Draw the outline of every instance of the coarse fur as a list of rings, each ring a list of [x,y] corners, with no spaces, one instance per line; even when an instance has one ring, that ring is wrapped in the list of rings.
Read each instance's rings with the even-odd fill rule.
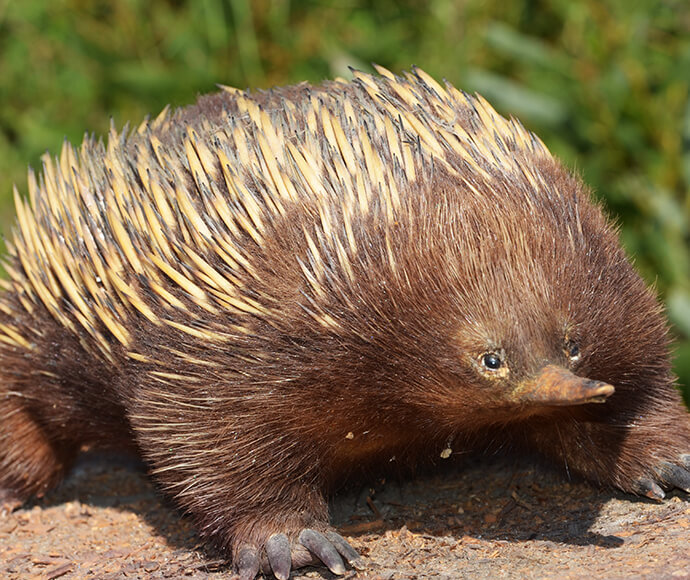
[[[690,420],[672,383],[666,324],[656,298],[631,267],[610,224],[581,182],[554,160],[540,140],[515,121],[502,118],[483,99],[437,83],[418,68],[401,79],[380,68],[378,77],[357,72],[353,79],[249,93],[228,89],[118,135],[113,128],[106,144],[87,137],[78,150],[66,143],[59,158],[44,157],[41,175],[29,173],[29,201],[16,196],[17,224],[6,267],[11,276],[0,299],[0,495],[24,499],[57,483],[84,445],[137,448],[162,489],[196,519],[199,529],[238,560],[243,548],[260,554],[271,535],[285,533],[294,546],[302,529],[328,530],[325,494],[350,478],[373,473],[392,460],[413,466],[500,436],[508,446],[533,448],[599,484],[659,497],[661,486],[680,486],[690,448]],[[604,404],[531,404],[515,394],[550,365],[616,387]],[[500,358],[500,370],[482,366],[486,352]]]

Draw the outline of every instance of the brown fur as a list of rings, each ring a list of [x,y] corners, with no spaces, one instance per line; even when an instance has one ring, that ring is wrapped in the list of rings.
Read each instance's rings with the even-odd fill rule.
[[[67,146],[59,161],[45,160],[43,178],[31,187],[32,207],[19,202],[20,222],[11,251],[10,280],[0,306],[0,489],[23,499],[56,483],[83,445],[137,446],[162,488],[195,518],[202,532],[233,552],[246,545],[262,546],[271,534],[284,531],[293,539],[304,527],[326,528],[325,494],[347,479],[396,463],[431,463],[447,447],[457,452],[503,431],[505,443],[533,448],[598,483],[636,492],[641,477],[664,483],[658,467],[690,452],[690,420],[672,383],[666,326],[658,302],[625,258],[615,232],[582,184],[549,155],[544,146],[515,122],[500,118],[482,101],[436,85],[420,71],[406,79],[360,75],[354,82],[294,87],[253,94],[226,91],[145,125],[129,137],[113,133],[107,148],[88,139],[78,152]],[[546,364],[562,366],[576,375],[610,383],[616,390],[606,403],[571,406],[532,405],[514,400],[516,386],[533,379]],[[477,366],[485,352],[503,352],[503,373],[491,373]],[[328,130],[337,123],[353,148],[353,158]],[[580,358],[569,360],[565,348],[577,342]],[[156,196],[157,183],[167,204],[162,209]],[[306,155],[303,166],[290,146]],[[73,283],[85,305],[69,292]],[[166,242],[156,240],[156,223]]]

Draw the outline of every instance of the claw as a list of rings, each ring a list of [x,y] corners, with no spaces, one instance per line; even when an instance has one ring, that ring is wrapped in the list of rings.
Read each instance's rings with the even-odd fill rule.
[[[0,488],[0,519],[12,513],[16,509],[22,505],[22,502],[11,492],[7,490]]]
[[[299,542],[315,555],[328,567],[330,571],[337,575],[341,575],[345,574],[346,569],[341,557],[334,546],[323,534],[311,529],[304,529],[299,536]]]
[[[342,557],[344,557],[350,565],[357,569],[362,569],[365,567],[365,563],[361,557],[351,545],[339,534],[333,531],[330,531],[325,534],[326,537],[336,549]]]
[[[246,546],[240,549],[235,567],[236,567],[237,573],[239,580],[254,580],[259,571],[259,566],[260,564],[257,550],[251,546]]]
[[[273,534],[268,540],[265,547],[268,560],[273,573],[278,580],[288,580],[291,568],[291,555],[290,542],[285,534]]]
[[[656,500],[662,500],[665,498],[665,494],[661,487],[649,478],[643,477],[638,479],[635,486],[635,493]]]
[[[678,488],[690,494],[690,471],[683,467],[667,462],[663,462],[659,469],[659,474],[664,483],[672,487]]]

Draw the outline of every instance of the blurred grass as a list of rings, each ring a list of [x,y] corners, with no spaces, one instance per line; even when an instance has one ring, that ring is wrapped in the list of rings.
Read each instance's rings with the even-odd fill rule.
[[[375,61],[397,72],[415,63],[437,78],[446,78],[459,87],[481,93],[504,114],[514,114],[540,135],[554,153],[581,174],[620,223],[622,239],[645,278],[656,285],[667,306],[677,343],[676,371],[690,398],[690,4],[684,0],[542,0],[520,0],[508,3],[498,0],[343,0],[331,3],[318,0],[126,0],[114,3],[103,0],[0,1],[0,226],[7,233],[12,220],[11,185],[16,182],[24,192],[26,164],[38,167],[42,151],[57,152],[64,138],[79,143],[85,131],[104,134],[112,117],[117,126],[156,113],[167,104],[182,105],[192,102],[197,94],[215,90],[215,83],[260,87],[348,74],[348,65],[366,69]]]

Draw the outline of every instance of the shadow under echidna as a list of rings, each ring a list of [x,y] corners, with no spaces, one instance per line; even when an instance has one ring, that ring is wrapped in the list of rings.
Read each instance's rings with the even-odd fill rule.
[[[328,524],[325,496],[345,482],[380,472],[392,460],[411,467],[500,438],[507,448],[534,450],[595,483],[658,499],[673,486],[690,492],[690,417],[674,387],[669,361],[667,328],[658,302],[626,259],[614,229],[579,179],[568,173],[539,140],[516,121],[503,119],[481,98],[439,84],[418,68],[400,78],[381,68],[378,77],[356,72],[353,79],[246,93],[229,88],[121,134],[112,129],[106,144],[88,137],[78,150],[67,143],[57,160],[45,155],[41,174],[29,173],[28,201],[16,194],[17,220],[0,301],[0,499],[8,504],[40,493],[58,482],[84,445],[138,450],[161,488],[194,519],[201,533],[227,551],[240,578],[251,579],[262,570],[284,580],[293,568],[320,561],[336,574],[363,561]]]

